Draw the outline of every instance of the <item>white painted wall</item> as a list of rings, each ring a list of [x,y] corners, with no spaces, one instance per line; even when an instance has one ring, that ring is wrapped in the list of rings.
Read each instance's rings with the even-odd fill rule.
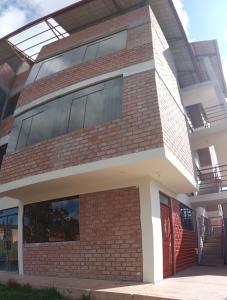
[[[143,260],[143,281],[149,283],[155,283],[163,280],[163,256],[162,235],[161,214],[160,209],[159,190],[157,185],[148,178],[139,184],[140,198],[141,222],[142,238]]]

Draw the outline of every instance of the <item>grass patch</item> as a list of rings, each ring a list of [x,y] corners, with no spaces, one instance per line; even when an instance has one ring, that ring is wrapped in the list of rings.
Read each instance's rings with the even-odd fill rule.
[[[0,300],[69,300],[69,298],[64,297],[59,294],[54,288],[44,289],[34,289],[28,285],[23,285],[23,286],[16,283],[14,284],[10,284],[10,286],[2,285],[0,283]]]

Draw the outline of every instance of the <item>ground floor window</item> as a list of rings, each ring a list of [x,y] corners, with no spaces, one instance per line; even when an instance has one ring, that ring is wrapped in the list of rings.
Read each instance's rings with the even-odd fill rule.
[[[184,229],[191,230],[193,231],[194,229],[193,214],[192,209],[191,209],[183,204],[181,202],[180,212],[181,210],[181,220],[182,226]]]
[[[11,208],[9,209],[1,210],[0,213],[0,271],[17,271],[18,269],[18,208]]]
[[[63,241],[74,241],[79,240],[80,233],[79,228],[79,213],[80,209],[79,200],[79,196],[43,202],[42,202],[25,205],[24,210],[24,243],[58,242]]]

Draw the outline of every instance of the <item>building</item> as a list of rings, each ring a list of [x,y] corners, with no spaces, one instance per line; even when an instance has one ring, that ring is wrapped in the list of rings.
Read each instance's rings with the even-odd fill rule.
[[[17,271],[21,274],[47,275],[152,282],[156,282],[203,260],[207,231],[215,229],[220,235],[224,210],[220,205],[226,202],[225,182],[226,112],[226,87],[216,41],[189,43],[172,2],[168,0],[85,0],[33,22],[0,40],[1,67],[0,72],[1,111],[0,140],[1,149],[0,192],[0,270]]]

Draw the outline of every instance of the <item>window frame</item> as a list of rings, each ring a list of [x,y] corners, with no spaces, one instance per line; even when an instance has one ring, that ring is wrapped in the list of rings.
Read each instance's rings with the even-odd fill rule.
[[[127,29],[122,29],[120,30],[112,33],[103,37],[98,38],[81,44],[73,47],[66,50],[62,50],[62,51],[56,54],[45,59],[41,60],[34,64],[26,81],[25,86],[35,83],[35,82],[47,77],[52,76],[57,73],[59,72],[67,69],[74,66],[85,63],[94,59],[100,58],[110,54],[115,53],[124,49],[126,49],[127,45],[127,41],[128,33]],[[39,74],[42,68],[45,63],[58,58],[68,54],[69,52],[80,48],[84,48],[84,52],[82,56],[81,61],[78,63],[72,63],[68,66],[58,71],[39,78]],[[104,41],[112,38],[119,34],[124,34],[122,42],[123,46],[123,47],[115,51],[102,55],[103,56],[98,55],[98,53],[100,49],[100,44]],[[84,61],[88,47],[94,45],[98,44],[97,50],[96,53],[95,58]],[[32,73],[35,66],[35,72],[33,75]]]
[[[53,138],[79,130],[83,130],[86,128],[94,128],[105,123],[109,123],[122,118],[123,110],[123,83],[124,85],[123,75],[111,78],[104,81],[93,84],[76,90],[64,95],[59,95],[59,97],[52,99],[45,103],[31,110],[26,112],[15,119],[9,143],[9,147],[6,153],[11,153],[15,151],[18,151],[27,147],[41,142],[45,140],[50,140]],[[74,126],[70,126],[70,121],[74,118],[71,114],[74,101],[76,101],[82,97],[85,97],[86,104],[89,101],[88,96],[103,89],[104,91],[104,108],[102,112],[102,118],[100,118],[100,122],[97,121],[93,126],[85,126],[86,114],[86,105],[83,117],[83,127],[79,128],[74,128]],[[61,125],[62,131],[59,131],[56,126],[55,130],[51,127],[55,133],[48,138],[41,139],[33,143],[28,143],[31,136],[32,125],[32,121],[35,116],[43,112],[54,110],[56,104],[56,110],[62,111]],[[26,141],[20,140],[22,132],[23,122],[30,119],[30,124],[26,134]],[[42,127],[40,127],[41,131]]]
[[[186,230],[190,231],[195,232],[195,224],[193,210],[189,207],[186,205],[182,203],[180,203],[180,212],[181,224],[183,229]],[[189,217],[185,218],[185,209],[186,211],[186,216],[188,213],[189,210],[190,212],[190,223],[189,221]],[[189,225],[187,224],[192,223]]]
[[[80,196],[78,195],[74,195],[76,196],[71,196],[62,198],[44,201],[42,201],[31,203],[24,205],[23,216],[23,244],[29,245],[30,244],[36,244],[55,243],[67,243],[76,242],[76,243],[80,242],[81,234],[80,226],[81,222],[81,215],[80,211],[81,207],[80,202]],[[57,241],[52,240],[48,241],[31,242],[27,242],[25,239],[25,232],[24,234],[25,226],[25,208],[34,205],[45,204],[61,202],[66,201],[68,200],[76,200],[78,203],[78,208],[79,212],[78,217],[79,231],[78,236],[80,237],[76,240],[66,240],[62,241],[56,240]],[[49,221],[48,224],[49,226]]]

